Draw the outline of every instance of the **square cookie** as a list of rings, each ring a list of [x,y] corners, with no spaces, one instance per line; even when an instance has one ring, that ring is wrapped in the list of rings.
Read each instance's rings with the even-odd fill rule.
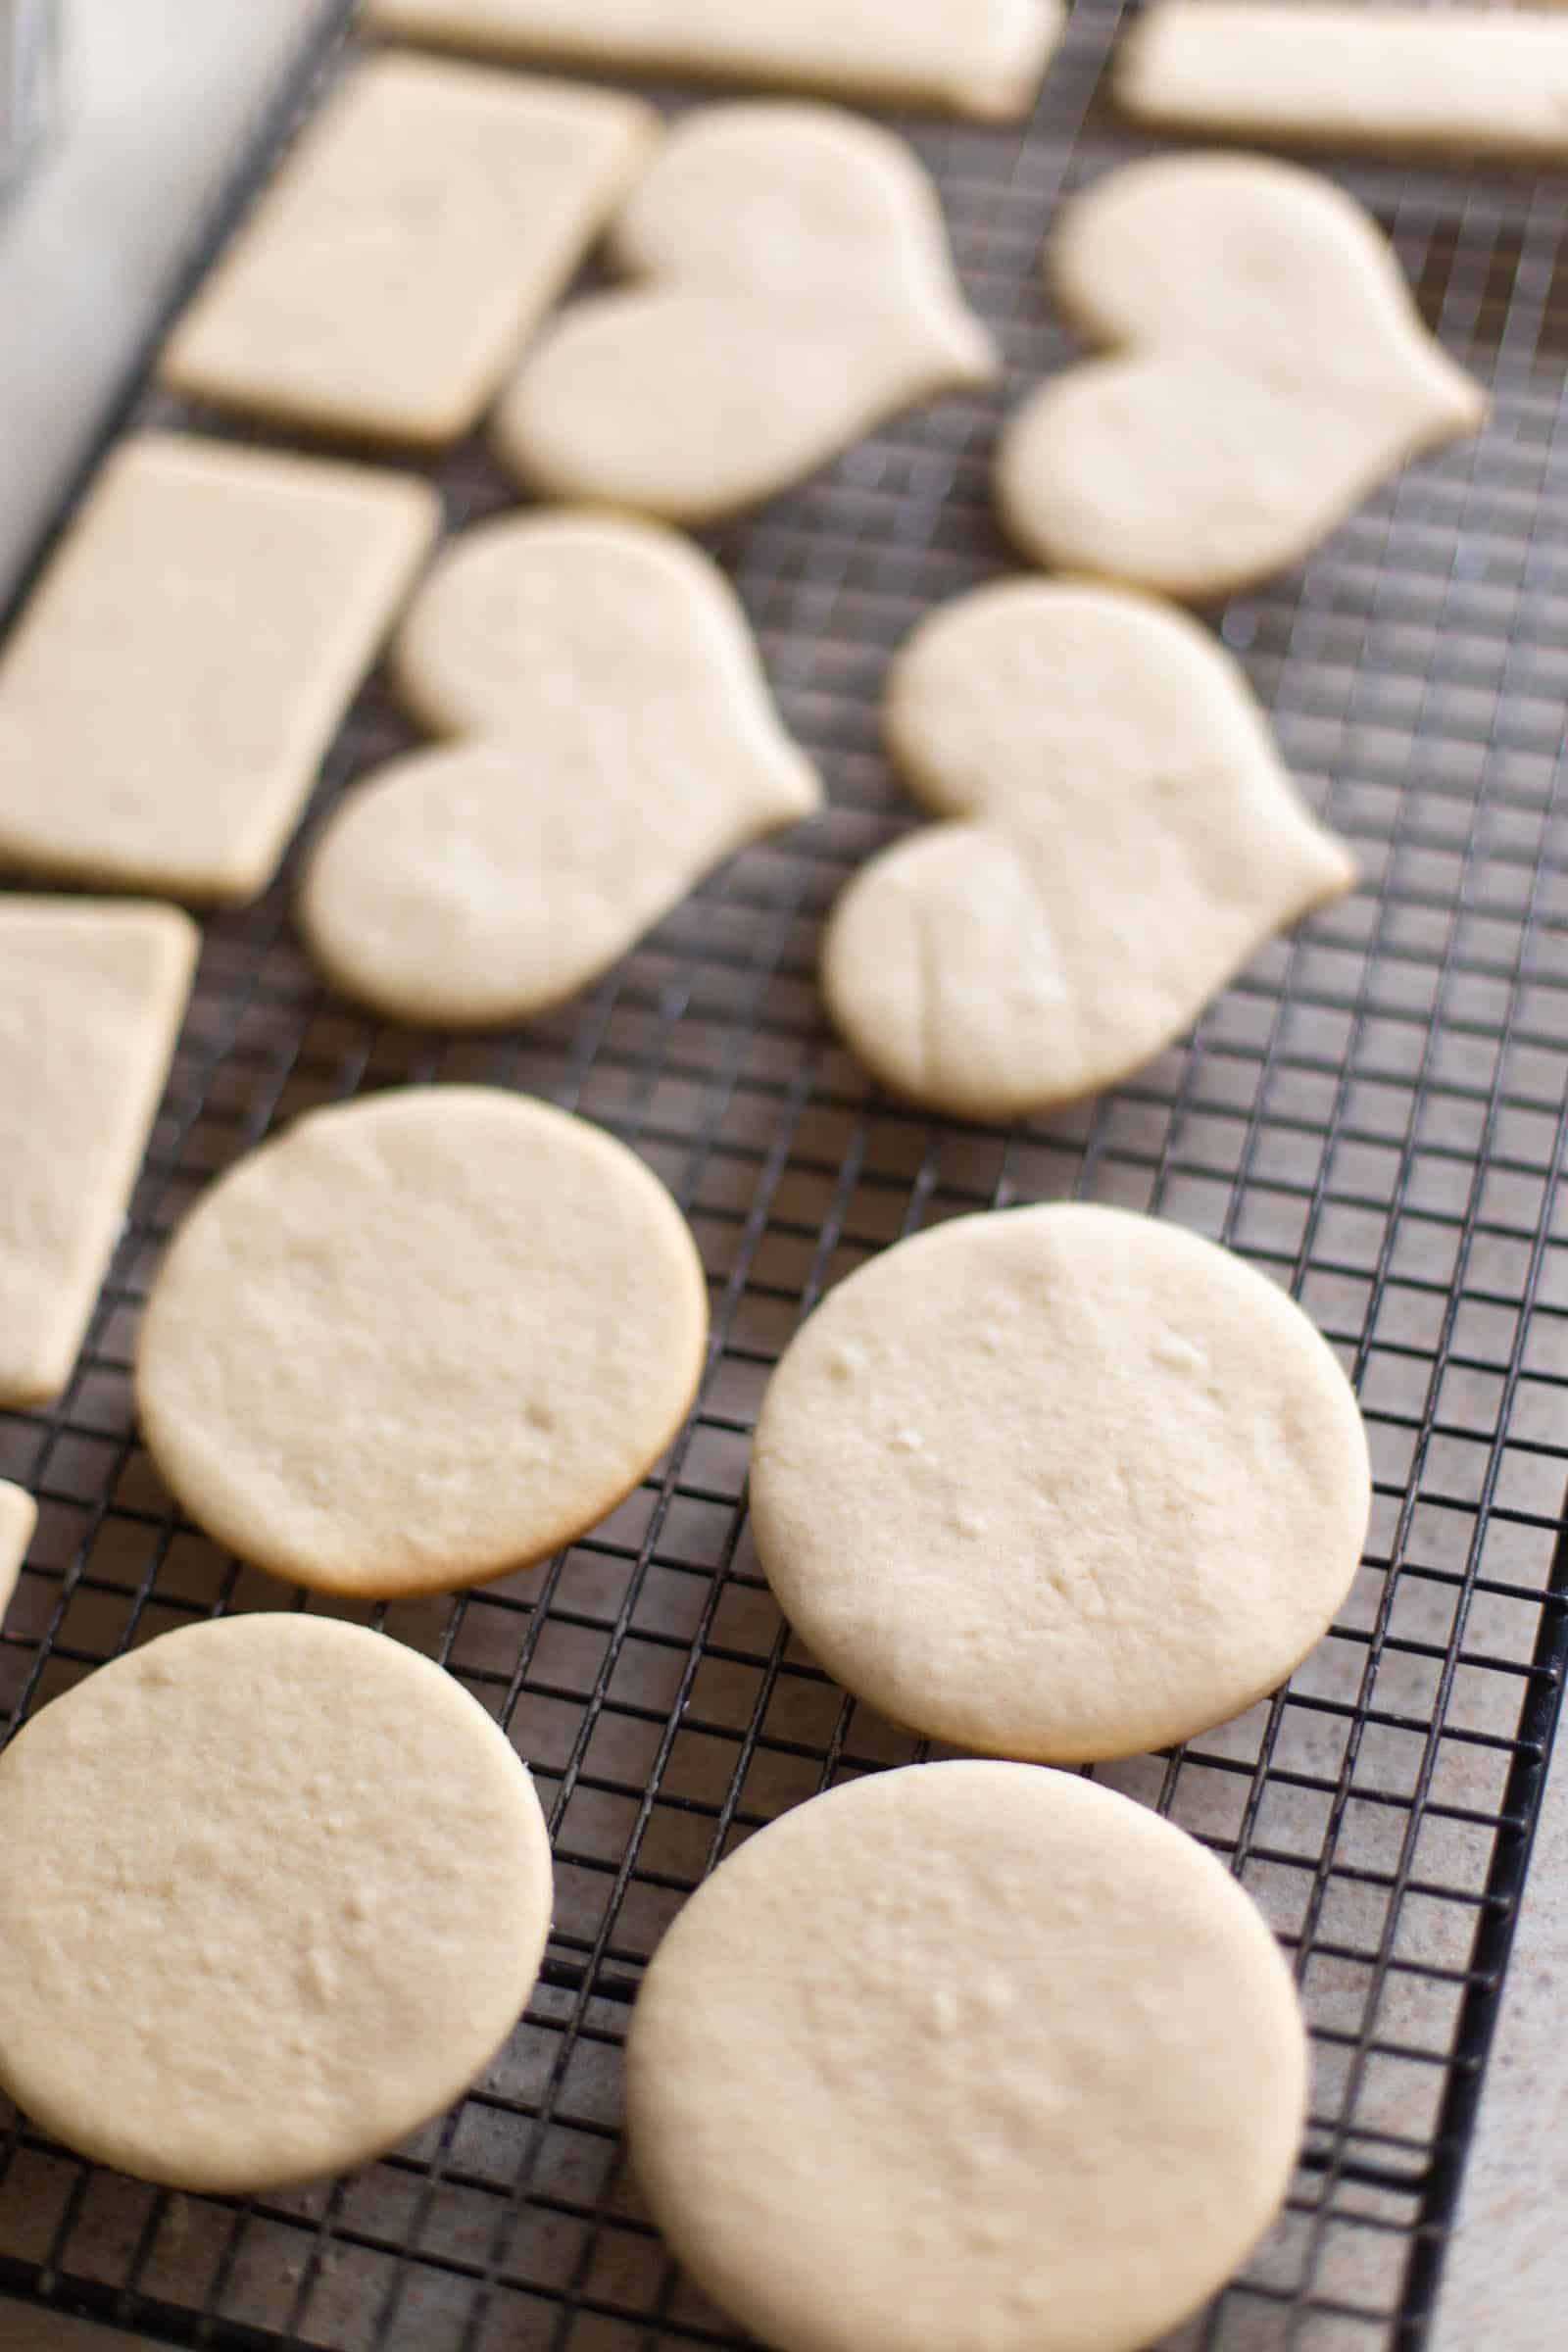
[[[316,427],[435,448],[469,429],[535,323],[565,283],[655,142],[657,116],[629,97],[390,53],[366,64],[337,90],[174,329],[161,364],[166,382],[202,400]]]
[[[342,712],[396,614],[437,529],[438,502],[424,483],[396,474],[158,433],[129,438],[107,463],[0,656],[0,862],[60,880],[157,892],[206,905],[243,902],[269,882]]]

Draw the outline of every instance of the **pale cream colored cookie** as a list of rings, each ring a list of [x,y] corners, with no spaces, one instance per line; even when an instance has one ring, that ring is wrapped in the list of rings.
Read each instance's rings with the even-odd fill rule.
[[[150,1296],[137,1353],[136,1392],[145,1437],[162,1473],[194,1519],[226,1545],[281,1576],[327,1591],[377,1596],[453,1589],[533,1563],[592,1526],[635,1486],[679,1428],[698,1383],[707,1336],[707,1284],[688,1228],[668,1194],[641,1161],[598,1128],[530,1099],[480,1087],[432,1086],[375,1096],[312,1113],[221,1177],[179,1227]]]
[[[610,70],[733,78],[856,96],[864,100],[930,106],[984,120],[1013,120],[1027,114],[1065,21],[1062,0],[595,0],[591,9],[580,0],[368,0],[367,18],[381,30],[459,46]]]
[[[194,398],[318,428],[437,446],[469,429],[531,329],[557,296],[655,142],[657,120],[645,105],[620,95],[390,53],[360,66],[330,99],[175,328],[160,367],[165,381]]]
[[[639,510],[688,524],[706,522],[768,496],[814,470],[895,411],[990,377],[997,362],[990,336],[965,307],[949,258],[940,199],[912,150],[887,130],[832,108],[758,100],[699,111],[680,123],[616,220],[612,251],[621,268],[642,282],[636,289],[598,296],[567,310],[528,355],[496,413],[496,441],[504,461],[547,495]]]
[[[1255,155],[1162,155],[1113,172],[1061,209],[1047,254],[1055,298],[1082,333],[1114,349],[1048,380],[1009,420],[999,447],[995,483],[1001,515],[1012,538],[1036,562],[1192,598],[1219,597],[1300,560],[1390,472],[1411,456],[1480,429],[1486,397],[1429,336],[1381,230],[1353,199],[1317,174]]]
[[[170,906],[0,896],[0,1406],[41,1405],[56,1396],[69,1379],[125,1215],[178,1035],[201,941],[190,919]]]
[[[1004,1120],[1071,1101],[1117,1082],[1176,1037],[1272,932],[1351,888],[1355,870],[1348,853],[1299,804],[1239,664],[1186,613],[1119,589],[1016,579],[965,594],[921,622],[891,667],[883,714],[889,750],[912,791],[947,823],[903,839],[856,873],[835,906],[822,945],[822,988],[835,1023],[876,1077],[903,1095],[960,1115]]]
[[[287,1612],[191,1625],[114,1661],[42,1710],[0,1756],[0,2082],[36,2123],[83,2154],[147,2179],[197,2191],[246,2194],[358,2164],[388,2148],[458,2097],[506,2040],[532,1989],[551,1919],[552,1868],[546,1826],[528,1775],[497,1725],[457,1682],[424,1657],[362,1627]]]
[[[1302,2124],[1307,2043],[1290,1974],[1260,1913],[1214,1857],[1160,1817],[1089,1781],[1020,1765],[956,1761],[881,1773],[837,1788],[759,1831],[699,1888],[658,1947],[634,2012],[626,2059],[632,2162],[655,2216],[701,2285],[761,2340],[786,2352],[1140,2352],[1220,2287],[1284,2201]]]
[[[486,738],[395,760],[365,781],[328,825],[308,869],[299,912],[310,947],[337,986],[396,1018],[468,1026],[510,1022],[572,994],[627,950],[717,862],[750,841],[813,812],[821,797],[815,773],[779,726],[746,619],[730,587],[708,556],[671,532],[628,519],[548,514],[508,518],[460,536],[416,602],[397,648],[397,668],[412,702],[431,723]]]
[[[0,1481],[0,1619],[4,1614],[16,1587],[19,1573],[37,1519],[37,1507],[31,1496],[10,1482]]]
[[[1139,121],[1181,131],[1211,130],[1235,137],[1463,157],[1488,154],[1550,161],[1568,158],[1568,22],[1523,9],[1322,4],[1304,0],[1155,0],[1133,23],[1116,55],[1111,90],[1119,110]]]
[[[0,860],[60,879],[161,892],[202,904],[251,898],[270,880],[325,748],[434,536],[439,507],[429,487],[407,476],[173,435],[137,434],[108,462],[0,656]]]
[[[1328,1628],[1355,1574],[1371,1509],[1367,1445],[1353,1395],[1326,1344],[1285,1293],[1231,1253],[1177,1227],[1106,1207],[1057,1203],[958,1219],[901,1243],[842,1282],[790,1344],[763,1396],[750,1482],[758,1554],[784,1613],[827,1671],[897,1723],[985,1751],[1064,1764],[1170,1745],[1239,1713],[1281,1682]]]

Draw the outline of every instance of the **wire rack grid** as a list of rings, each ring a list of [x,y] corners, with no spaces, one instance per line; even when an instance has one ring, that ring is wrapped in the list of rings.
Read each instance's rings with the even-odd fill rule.
[[[0,1415],[0,1468],[38,1494],[41,1525],[0,1645],[0,1703],[15,1721],[125,1646],[213,1611],[307,1604],[211,1546],[170,1503],[136,1439],[127,1374],[139,1305],[171,1226],[211,1177],[302,1108],[389,1084],[475,1078],[534,1091],[608,1125],[666,1177],[695,1226],[713,1289],[713,1345],[698,1407],[663,1465],[602,1528],[535,1574],[373,1615],[474,1690],[534,1764],[555,1833],[560,1901],[542,1984],[509,2047],[460,2108],[376,2166],[306,2191],[242,2201],[163,2193],[75,2160],[8,2110],[0,2118],[0,2299],[84,2311],[179,2345],[369,2352],[600,2352],[734,2342],[732,2329],[667,2264],[617,2151],[619,2043],[643,1962],[691,1886],[751,1829],[841,1778],[928,1752],[844,1697],[787,1636],[756,1566],[743,1506],[749,1436],[769,1366],[825,1286],[902,1234],[979,1206],[1077,1195],[1148,1208],[1222,1239],[1288,1284],[1332,1339],[1360,1389],[1377,1473],[1369,1555],[1341,1622],[1281,1694],[1186,1748],[1103,1772],[1213,1844],[1261,1903],[1294,1957],[1314,2033],[1313,2119],[1290,2209],[1236,2284],[1173,2340],[1182,2352],[1408,2352],[1424,2340],[1525,1867],[1568,1642],[1568,1569],[1562,1562],[1568,1250],[1556,1208],[1568,1086],[1568,816],[1560,761],[1568,647],[1568,454],[1559,441],[1568,319],[1568,180],[1372,165],[1335,172],[1390,230],[1430,321],[1494,393],[1486,432],[1376,495],[1304,568],[1214,615],[1264,699],[1302,788],[1358,849],[1361,890],[1260,956],[1180,1046],[1093,1106],[1004,1132],[919,1116],[879,1097],[824,1029],[812,977],[821,915],[850,871],[913,820],[877,752],[874,710],[888,654],[932,604],[1011,566],[988,514],[987,461],[999,415],[1039,372],[1073,356],[1039,288],[1036,257],[1058,195],[1150,145],[1116,128],[1101,94],[1119,0],[1079,0],[1033,123],[1020,133],[908,123],[941,183],[964,283],[1006,351],[1005,390],[899,420],[808,486],[710,540],[748,603],[787,721],[823,766],[832,805],[817,821],[733,860],[582,1000],[499,1040],[441,1039],[371,1023],[322,991],[289,927],[300,852],[259,905],[210,921],[197,990],[142,1183],[75,1378],[50,1413]],[[380,679],[370,681],[328,762],[306,837],[349,779],[413,739]],[[511,500],[477,443],[435,469],[453,527]],[[124,415],[230,430],[143,388]],[[259,135],[250,181],[284,142],[281,118]]]

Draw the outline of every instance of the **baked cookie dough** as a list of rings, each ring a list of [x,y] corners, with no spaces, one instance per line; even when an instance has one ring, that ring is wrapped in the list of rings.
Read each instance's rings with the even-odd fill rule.
[[[193,922],[172,907],[120,903],[100,904],[8,894],[0,899],[0,1406],[38,1406],[58,1396],[70,1377],[122,1227],[165,1086],[201,943]]]
[[[552,497],[636,510],[687,524],[704,524],[766,497],[810,473],[893,413],[992,376],[997,357],[990,336],[965,306],[952,267],[938,193],[912,150],[887,130],[833,108],[758,100],[699,111],[679,123],[615,221],[612,258],[641,284],[570,307],[531,350],[495,415],[499,454],[525,483]]]
[[[1306,2041],[1290,1973],[1260,1913],[1215,1858],[1160,1817],[1087,1780],[1013,1764],[956,1761],[882,1773],[836,1788],[758,1832],[700,1887],[658,1947],[634,2012],[626,2056],[630,2153],[653,2213],[701,2285],[764,2342],[791,2352],[1136,2352],[1205,2301],[1244,2257],[1284,2200],[1302,2125]]]
[[[485,738],[414,754],[375,770],[336,812],[313,856],[301,897],[301,923],[315,956],[337,986],[392,1018],[475,1027],[513,1021],[574,993],[625,952],[716,863],[751,841],[812,814],[822,797],[814,770],[782,731],[742,608],[711,559],[673,533],[629,519],[549,514],[509,518],[460,536],[416,600],[398,646],[397,668],[410,699],[431,723]]]
[[[1300,560],[1387,475],[1412,456],[1480,429],[1486,397],[1429,336],[1383,234],[1360,205],[1320,175],[1258,155],[1162,155],[1113,172],[1062,208],[1046,258],[1053,291],[1071,323],[1111,352],[1049,379],[1008,421],[999,446],[995,484],[1002,520],[1022,551],[1044,565],[1141,585],[1183,599],[1218,598]]]
[[[1358,1567],[1372,1496],[1366,1440],[1353,1395],[1326,1343],[1283,1291],[1227,1250],[1168,1223],[1098,1205],[1057,1203],[960,1218],[898,1244],[839,1284],[788,1347],[764,1394],[752,1464],[751,1502],[758,1554],[783,1612],[827,1672],[895,1722],[966,1747],[1045,1762],[1079,1762],[1161,1748],[1234,1716],[1280,1684],[1328,1628]]]
[[[30,1495],[10,1482],[0,1481],[0,1619],[4,1614],[13,1593],[37,1518],[37,1507]]]
[[[1026,116],[1064,24],[1063,0],[621,0],[585,10],[581,0],[369,0],[366,17],[380,30],[452,45],[615,71],[731,78],[843,94],[870,101],[929,106],[991,122]]]
[[[469,430],[530,330],[558,295],[654,143],[658,120],[644,104],[620,95],[390,53],[364,63],[332,96],[175,328],[160,366],[165,382],[196,399],[316,428],[436,447]]]
[[[688,1228],[667,1192],[632,1152],[588,1123],[529,1099],[482,1087],[432,1086],[376,1096],[311,1113],[221,1177],[181,1224],[153,1285],[141,1332],[135,1386],[144,1433],[159,1468],[191,1516],[220,1542],[279,1577],[360,1597],[451,1590],[534,1563],[594,1525],[637,1484],[679,1428],[697,1387],[708,1333],[706,1281]]]
[[[1048,1109],[1116,1083],[1175,1038],[1272,933],[1353,887],[1350,855],[1299,803],[1239,663],[1186,613],[1122,589],[1015,579],[960,596],[920,623],[890,668],[883,716],[890,754],[915,795],[948,823],[906,837],[862,867],[840,895],[823,939],[821,984],[833,1019],[863,1062],[893,1091],[960,1116],[1004,1120]]]
[[[551,1918],[552,1869],[546,1826],[528,1775],[500,1729],[459,1684],[426,1658],[362,1627],[287,1612],[194,1624],[114,1661],[42,1710],[0,1756],[0,2082],[36,2123],[84,2155],[153,2180],[195,2191],[247,2194],[359,2164],[388,2148],[456,2099],[507,2039],[534,1984]]]
[[[1312,0],[1155,0],[1134,22],[1115,57],[1111,92],[1120,111],[1141,122],[1183,131],[1214,130],[1238,138],[1468,157],[1488,155],[1551,162],[1568,158],[1568,24],[1544,14],[1487,8],[1318,4]]]
[[[250,899],[270,880],[327,744],[433,538],[439,514],[433,491],[409,476],[174,435],[133,435],[112,456],[0,655],[0,859],[57,879],[161,892],[199,904]]]

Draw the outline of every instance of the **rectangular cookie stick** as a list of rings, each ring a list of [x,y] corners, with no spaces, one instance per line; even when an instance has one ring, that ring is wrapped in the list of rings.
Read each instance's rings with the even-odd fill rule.
[[[1112,95],[1121,113],[1150,126],[1348,148],[1550,160],[1568,156],[1568,21],[1497,9],[1319,4],[1319,0],[1155,0],[1121,43],[1113,65]]]
[[[22,897],[0,898],[0,1407],[47,1403],[65,1387],[121,1230],[183,1016],[201,939],[191,919],[171,906]]]
[[[0,1615],[2,1619],[13,1594],[25,1551],[37,1519],[37,1505],[24,1490],[8,1482],[0,1481]]]
[[[392,473],[160,433],[129,438],[107,463],[0,656],[0,862],[62,880],[155,892],[208,905],[245,901],[269,882],[343,710],[395,616],[437,529],[438,502],[424,483]]]
[[[1064,23],[1063,0],[368,0],[366,18],[382,31],[460,47],[617,72],[644,72],[729,79],[939,109],[980,120],[1012,121],[1028,113]]]
[[[391,53],[363,66],[334,95],[176,326],[160,365],[165,382],[199,399],[318,428],[436,447],[470,429],[529,332],[567,280],[654,145],[659,122],[651,107],[630,97]]]

